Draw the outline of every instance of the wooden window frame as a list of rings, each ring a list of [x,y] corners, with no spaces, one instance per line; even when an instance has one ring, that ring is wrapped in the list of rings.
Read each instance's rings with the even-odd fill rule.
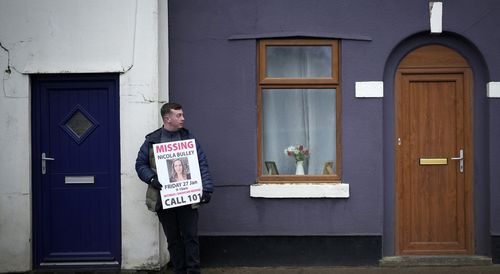
[[[305,40],[299,39],[265,39],[259,41],[259,85],[274,84],[280,85],[293,84],[305,84],[309,85],[326,84],[339,84],[339,43],[337,40],[325,39],[309,39]],[[311,78],[278,78],[266,77],[266,63],[265,52],[267,46],[331,46],[332,50],[332,72],[331,77]]]
[[[339,183],[341,179],[341,103],[340,63],[340,46],[338,40],[326,39],[263,39],[258,42],[257,48],[258,52],[257,56],[258,62],[258,76],[257,99],[258,125],[258,183]],[[262,133],[263,135],[262,95],[263,89],[287,89],[289,88],[324,89],[336,89],[336,95],[336,157],[335,161],[336,169],[336,173],[329,175],[263,175],[263,144]],[[332,74],[330,78],[271,78],[265,76],[266,68],[265,64],[266,58],[266,46],[270,45],[275,46],[285,45],[296,46],[316,46],[327,45],[332,47]]]

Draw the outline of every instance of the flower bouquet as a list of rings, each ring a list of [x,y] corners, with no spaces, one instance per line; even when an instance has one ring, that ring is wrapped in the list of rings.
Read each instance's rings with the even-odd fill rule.
[[[309,157],[309,150],[302,145],[298,145],[300,144],[296,145],[292,145],[285,149],[285,154],[291,157],[295,157],[294,158],[297,162],[299,161],[303,161],[307,158]]]

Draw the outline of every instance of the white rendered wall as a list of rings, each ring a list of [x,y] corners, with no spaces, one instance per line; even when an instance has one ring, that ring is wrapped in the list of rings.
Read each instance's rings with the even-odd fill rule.
[[[160,267],[160,242],[164,250],[164,240],[156,217],[147,211],[144,202],[145,185],[138,180],[134,168],[135,158],[146,133],[159,127],[158,107],[167,96],[166,91],[158,95],[158,0],[48,0],[44,1],[26,0],[1,0],[0,5],[0,72],[2,76],[0,81],[0,163],[0,272],[29,271],[32,263],[31,184],[31,135],[29,74],[50,73],[120,72],[120,118],[122,231],[116,232],[122,234],[122,269],[152,269]],[[163,264],[167,257],[162,255]],[[163,31],[169,29],[165,25]]]

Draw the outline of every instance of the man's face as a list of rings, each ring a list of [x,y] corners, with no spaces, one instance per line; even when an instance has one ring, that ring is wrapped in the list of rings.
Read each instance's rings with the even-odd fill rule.
[[[172,109],[170,112],[163,117],[163,121],[166,129],[170,131],[175,131],[180,129],[183,128],[184,122],[184,118],[183,111],[182,109],[176,110]]]

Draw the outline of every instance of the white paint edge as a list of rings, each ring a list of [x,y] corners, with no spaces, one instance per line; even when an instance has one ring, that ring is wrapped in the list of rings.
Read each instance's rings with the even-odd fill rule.
[[[255,184],[250,186],[250,196],[256,198],[349,198],[349,184],[337,183],[334,184],[326,183],[320,184]]]
[[[490,98],[500,98],[500,82],[488,82],[487,85],[487,97]]]
[[[442,21],[443,3],[441,2],[429,2],[430,22],[430,27],[431,33],[442,33]]]
[[[383,82],[381,81],[365,81],[361,82],[356,82],[355,85],[355,94],[356,98],[381,98],[384,96],[383,89]]]

